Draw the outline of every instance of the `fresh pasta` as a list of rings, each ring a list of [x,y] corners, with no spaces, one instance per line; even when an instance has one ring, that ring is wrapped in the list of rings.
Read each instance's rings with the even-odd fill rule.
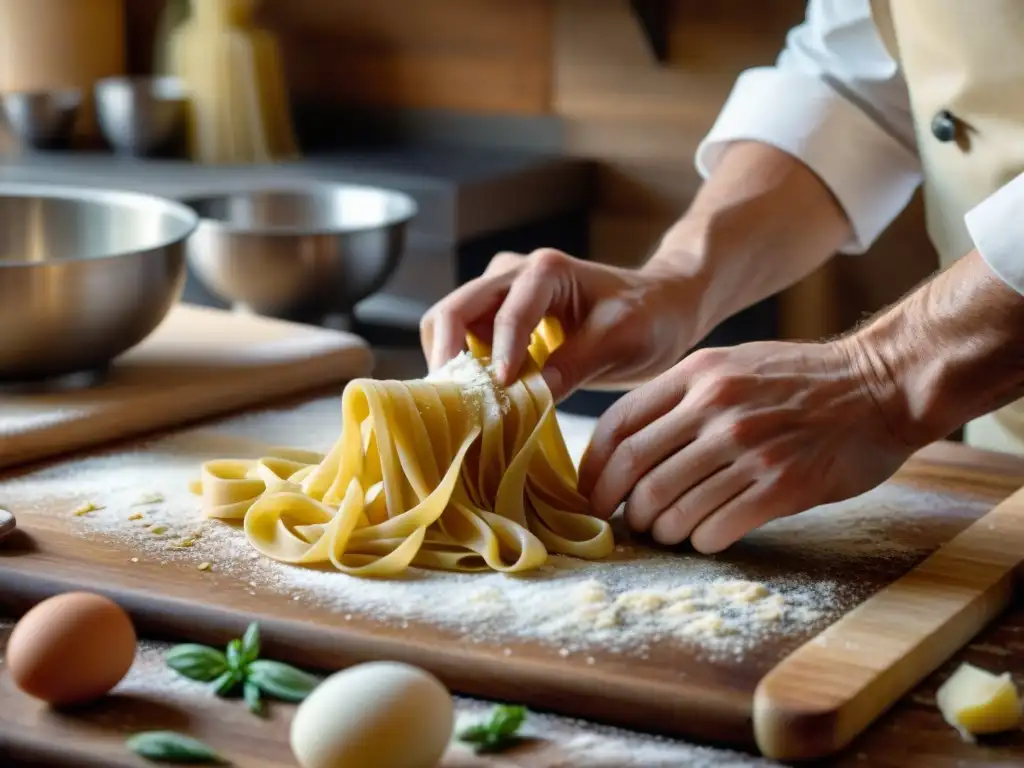
[[[557,321],[544,320],[532,334],[527,363],[518,381],[503,390],[492,379],[489,346],[470,336],[469,351],[427,379],[404,381],[353,380],[342,393],[342,434],[327,455],[291,449],[276,450],[259,460],[216,460],[203,464],[199,488],[206,517],[241,522],[249,543],[263,555],[281,562],[309,565],[329,563],[341,572],[358,576],[394,576],[411,566],[457,571],[492,570],[514,573],[528,571],[544,564],[550,552],[589,559],[606,557],[615,546],[609,523],[588,514],[588,503],[576,490],[577,475],[556,420],[552,398],[540,372],[549,355],[564,341]]]

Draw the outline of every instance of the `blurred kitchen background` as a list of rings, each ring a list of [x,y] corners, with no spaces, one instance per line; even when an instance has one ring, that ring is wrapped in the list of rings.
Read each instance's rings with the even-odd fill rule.
[[[85,94],[69,146],[30,150],[17,135],[0,135],[0,180],[117,185],[176,196],[212,189],[226,180],[345,181],[397,189],[413,196],[419,207],[400,266],[382,290],[356,307],[356,331],[377,345],[416,346],[416,324],[424,309],[459,284],[479,274],[496,251],[552,246],[584,258],[624,265],[642,262],[672,219],[685,209],[699,182],[691,157],[741,69],[773,62],[788,29],[803,17],[802,0],[688,2],[684,0],[278,0],[256,1],[253,19],[237,21],[260,40],[251,51],[277,50],[284,83],[255,53],[245,73],[223,74],[241,90],[250,86],[267,94],[262,115],[249,114],[242,105],[204,105],[263,123],[264,143],[285,148],[224,164],[198,163],[166,151],[161,159],[111,151],[95,122],[90,95],[97,80],[116,75],[152,75],[166,71],[183,49],[191,52],[190,65],[216,79],[222,65],[173,37],[190,12],[186,0],[0,0],[0,92],[77,87]],[[865,257],[839,259],[794,288],[726,322],[707,343],[728,344],[763,338],[815,338],[840,332],[868,313],[893,300],[935,267],[936,258],[924,234],[919,199]],[[608,394],[575,396],[569,409],[593,414],[608,405]],[[223,305],[190,279],[185,300]]]

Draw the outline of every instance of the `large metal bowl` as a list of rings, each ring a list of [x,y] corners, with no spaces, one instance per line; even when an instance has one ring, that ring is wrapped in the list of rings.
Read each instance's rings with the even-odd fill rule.
[[[379,290],[394,273],[405,246],[407,226],[418,210],[412,198],[402,193],[368,186],[317,184],[305,190],[268,190],[210,196],[183,201],[201,216],[200,226],[187,244],[191,269],[200,283],[219,298],[260,314],[316,323],[329,315],[348,315],[356,303]]]
[[[144,194],[40,185],[0,184],[0,381],[7,383],[55,377],[103,368],[109,361],[146,338],[162,320],[183,289],[185,273],[185,242],[199,224],[194,211],[180,203]]]
[[[135,156],[145,156],[169,150],[182,139],[185,129],[188,101],[184,84],[179,78],[168,76],[156,77],[112,77],[99,80],[94,87],[97,118],[102,134],[117,153]]]

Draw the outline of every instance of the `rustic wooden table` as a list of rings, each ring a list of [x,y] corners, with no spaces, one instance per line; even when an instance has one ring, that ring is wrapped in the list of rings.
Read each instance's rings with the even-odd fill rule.
[[[269,722],[255,721],[238,701],[225,701],[212,697],[204,686],[177,677],[164,666],[161,656],[167,645],[143,641],[134,668],[112,696],[93,707],[71,714],[59,714],[40,707],[20,725],[30,734],[35,758],[31,763],[15,754],[3,754],[1,765],[108,766],[85,757],[76,763],[64,746],[76,736],[100,729],[129,732],[151,728],[186,727],[191,721],[215,722],[234,738],[254,739],[266,747],[267,765],[289,765],[287,730],[293,708],[276,704]],[[1018,730],[972,744],[966,743],[942,719],[933,701],[936,689],[960,662],[967,661],[996,672],[1010,671],[1019,686],[1024,686],[1024,605],[1017,605],[874,724],[860,739],[828,765],[938,768],[1024,765],[1024,731]],[[664,739],[538,713],[529,718],[524,744],[501,755],[479,756],[456,744],[446,754],[441,768],[613,768],[677,766],[775,766],[780,764],[734,751]],[[377,376],[405,378],[419,374],[402,355],[382,355]],[[16,696],[1,664],[11,624],[0,619],[0,698]],[[490,705],[486,702],[458,699],[459,723],[485,716]],[[48,743],[53,743],[52,763],[38,761]]]
[[[890,711],[844,753],[826,764],[836,766],[898,768],[958,768],[1024,765],[1024,732],[1019,730],[973,744],[965,743],[942,719],[934,703],[935,690],[958,663],[964,660],[995,671],[1011,671],[1019,686],[1024,684],[1024,606],[1016,607]],[[42,740],[55,730],[114,729],[136,730],[168,727],[168,716],[177,724],[200,719],[215,720],[230,732],[250,732],[267,741],[269,753],[287,751],[287,730],[293,707],[275,703],[270,721],[257,727],[240,702],[215,699],[204,686],[176,676],[163,665],[161,655],[168,645],[143,641],[131,673],[108,701],[74,715],[58,715],[41,708],[35,722],[30,724]],[[530,738],[517,748],[501,755],[479,756],[456,744],[449,750],[440,768],[663,768],[685,766],[690,768],[778,766],[773,762],[727,750],[669,740],[548,715],[532,715],[526,731]],[[488,703],[460,698],[457,703],[460,724],[485,716]],[[40,766],[48,763],[19,761],[18,755],[4,755],[3,766]],[[55,749],[53,766],[91,765],[69,763],[67,753]],[[0,623],[0,659],[11,627]],[[4,675],[0,675],[0,687],[10,686]]]

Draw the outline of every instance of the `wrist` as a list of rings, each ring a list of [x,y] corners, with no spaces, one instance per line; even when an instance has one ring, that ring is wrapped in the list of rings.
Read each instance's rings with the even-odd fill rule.
[[[973,252],[864,326],[838,342],[857,370],[864,389],[876,403],[894,437],[909,447],[918,447],[946,437],[968,421],[1013,401],[1024,393],[1024,298],[994,275],[977,252]]]

